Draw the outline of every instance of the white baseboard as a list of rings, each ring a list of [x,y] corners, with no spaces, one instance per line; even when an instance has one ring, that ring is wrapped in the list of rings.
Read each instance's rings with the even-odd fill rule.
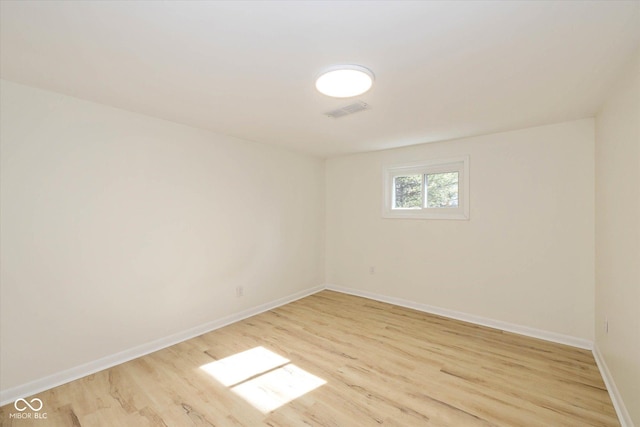
[[[24,398],[100,371],[176,344],[233,323],[289,303],[315,293],[324,289],[324,286],[317,286],[278,299],[195,327],[115,354],[101,358],[49,376],[24,384],[5,390],[0,390],[0,406],[10,403],[19,398]]]
[[[596,343],[593,345],[593,354],[604,381],[622,427],[635,427],[629,413],[627,410],[622,398],[605,361]]]
[[[553,342],[589,350],[593,350],[593,342],[589,340],[533,328],[456,311],[411,301],[403,299],[335,285],[327,284],[326,289],[392,304],[421,311],[492,328]]]

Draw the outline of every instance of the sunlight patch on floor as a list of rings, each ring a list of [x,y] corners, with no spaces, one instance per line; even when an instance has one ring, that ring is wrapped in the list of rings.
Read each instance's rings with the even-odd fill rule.
[[[295,399],[325,384],[326,381],[309,373],[293,364],[290,364],[274,370],[231,388],[232,391],[241,397],[257,409],[266,414]]]
[[[287,359],[263,347],[254,348],[201,366],[200,368],[261,412],[266,414],[299,397],[325,384],[326,381],[304,370],[293,364]]]
[[[260,346],[207,364],[199,367],[222,384],[229,387],[242,382],[257,375],[274,369],[290,362],[289,360]]]

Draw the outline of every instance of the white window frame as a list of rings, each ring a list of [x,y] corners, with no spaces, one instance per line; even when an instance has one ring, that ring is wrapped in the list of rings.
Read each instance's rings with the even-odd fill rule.
[[[469,200],[469,156],[427,160],[403,164],[383,165],[383,202],[382,217],[387,218],[432,219],[470,220]],[[447,172],[458,172],[458,208],[429,208],[425,207],[405,209],[399,208],[393,208],[394,202],[394,177],[399,176],[418,174],[423,175]],[[423,178],[423,199],[424,197],[424,182]]]

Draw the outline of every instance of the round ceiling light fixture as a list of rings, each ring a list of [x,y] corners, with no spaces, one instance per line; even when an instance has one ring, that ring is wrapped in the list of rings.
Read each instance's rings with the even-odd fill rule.
[[[368,91],[372,86],[374,79],[373,73],[368,69],[364,67],[356,65],[337,65],[331,67],[323,72],[316,80],[316,89],[323,94],[331,97],[342,98],[346,98],[360,95]]]

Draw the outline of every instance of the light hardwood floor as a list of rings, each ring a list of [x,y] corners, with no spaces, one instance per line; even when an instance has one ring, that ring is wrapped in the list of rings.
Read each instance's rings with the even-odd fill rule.
[[[66,426],[379,426],[619,426],[613,407],[591,352],[521,336],[326,290],[303,299],[168,348],[37,395],[43,402],[48,420],[12,420],[13,404],[0,408],[1,425]]]

